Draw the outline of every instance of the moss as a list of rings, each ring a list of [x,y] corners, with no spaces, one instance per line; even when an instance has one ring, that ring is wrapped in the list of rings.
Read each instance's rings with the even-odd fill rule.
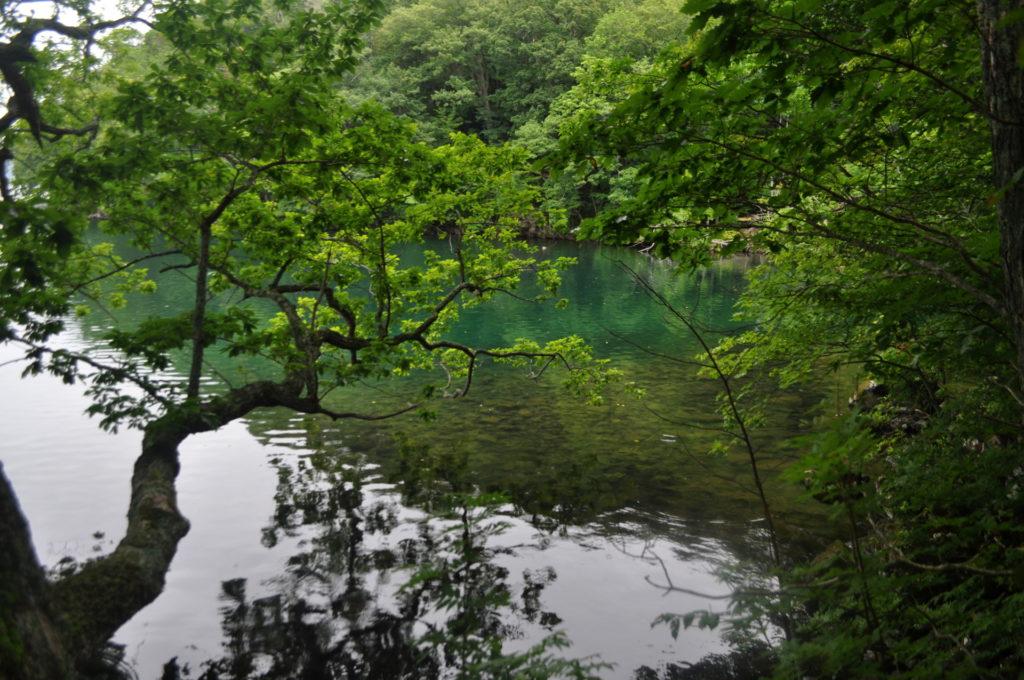
[[[26,651],[21,637],[13,623],[5,617],[0,619],[0,668],[5,678],[15,670],[23,665]]]
[[[71,637],[87,648],[97,648],[103,645],[123,622],[125,609],[135,611],[141,607],[139,603],[148,603],[159,593],[162,585],[148,582],[144,577],[145,571],[132,559],[124,555],[113,555],[85,564],[81,570],[68,579],[54,583],[54,594],[63,618],[63,622]],[[111,600],[110,593],[119,593],[119,597]]]
[[[13,670],[21,666],[26,654],[25,646],[14,619],[15,608],[18,598],[16,594],[8,590],[9,586],[0,586],[0,672],[0,676],[7,677]]]

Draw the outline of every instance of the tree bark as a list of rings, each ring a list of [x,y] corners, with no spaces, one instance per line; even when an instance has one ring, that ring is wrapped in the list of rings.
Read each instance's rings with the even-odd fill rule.
[[[56,604],[65,615],[70,640],[89,657],[104,645],[124,623],[156,598],[163,589],[166,575],[178,544],[188,531],[189,524],[177,508],[175,482],[179,470],[178,445],[194,431],[199,431],[177,412],[157,420],[146,429],[141,455],[135,463],[126,534],[111,554],[86,564],[76,573],[54,584],[53,588]]]
[[[208,290],[209,256],[212,233],[212,222],[208,223],[204,222],[200,228],[200,240],[196,271],[195,297],[192,324],[192,351],[187,388],[187,398],[192,399],[198,399],[202,370],[205,342],[205,318]]]
[[[262,406],[301,406],[302,379],[291,378],[279,383],[261,380],[199,404],[189,401],[146,426],[141,453],[134,468],[126,534],[111,554],[85,564],[79,571],[54,583],[48,582],[33,550],[29,531],[12,489],[0,466],[0,579],[0,678],[14,680],[46,680],[69,678],[92,665],[115,632],[162,592],[170,565],[180,541],[190,526],[177,507],[175,481],[179,471],[178,446],[190,435],[218,428]]]
[[[178,544],[188,531],[189,524],[177,507],[175,482],[179,469],[178,446],[190,435],[217,429],[261,407],[295,404],[302,389],[302,378],[292,378],[282,382],[260,381],[233,390],[199,405],[191,401],[173,409],[145,429],[142,452],[135,465],[126,534],[111,554],[87,564],[78,572],[54,584],[56,604],[67,620],[71,637],[79,648],[92,652],[102,647],[120,627],[161,593]]]
[[[490,96],[490,79],[488,75],[487,66],[483,54],[477,53],[475,60],[475,67],[473,70],[473,76],[477,90],[477,94],[486,134],[489,136],[493,133],[495,125],[493,110],[491,105]]]
[[[0,677],[11,680],[46,680],[72,677],[72,661],[64,643],[65,637],[61,621],[55,614],[50,589],[32,546],[29,529],[0,462],[0,566]]]
[[[978,0],[979,25],[982,43],[982,62],[992,142],[994,183],[997,192],[1001,259],[1004,278],[1006,314],[1016,347],[1017,390],[1024,389],[1024,177],[1020,176],[1024,168],[1024,72],[1018,62],[1018,51],[1024,38],[1024,19],[1009,15],[1024,8],[1023,0]]]

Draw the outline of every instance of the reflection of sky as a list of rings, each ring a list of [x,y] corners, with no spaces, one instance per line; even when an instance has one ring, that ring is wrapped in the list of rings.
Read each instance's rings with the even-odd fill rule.
[[[224,579],[247,578],[251,598],[270,594],[289,557],[297,551],[304,536],[286,539],[270,550],[261,545],[261,533],[273,514],[276,472],[266,460],[275,457],[293,461],[308,453],[301,448],[307,433],[298,417],[292,431],[277,417],[261,444],[240,420],[217,432],[190,437],[181,449],[182,471],[178,485],[180,507],[193,526],[180,545],[161,597],[118,632],[117,641],[124,643],[142,678],[158,677],[160,666],[173,656],[195,662],[222,654],[218,596]],[[4,464],[30,521],[41,560],[51,564],[67,553],[80,559],[94,556],[93,544],[107,551],[123,529],[132,460],[138,451],[139,433],[104,434],[81,414],[87,402],[77,391],[48,376],[17,382],[18,367],[14,365],[1,368],[3,420]],[[643,577],[660,580],[661,567],[633,556],[644,548],[643,517],[596,524],[542,537],[526,521],[511,519],[512,529],[496,539],[497,544],[527,546],[513,555],[501,555],[499,563],[509,569],[513,595],[521,592],[523,570],[552,567],[558,576],[541,594],[542,609],[556,612],[574,645],[564,654],[574,656],[598,655],[619,665],[607,677],[627,677],[638,665],[697,658],[720,647],[717,633],[689,630],[673,641],[664,627],[651,630],[650,624],[659,613],[721,606],[684,595],[664,596]],[[711,562],[677,557],[690,551],[671,536],[653,536],[651,544],[668,564],[674,580],[696,590],[719,594],[725,588],[710,573]],[[546,633],[540,626],[517,621],[525,636],[507,643],[510,650],[526,649]],[[394,497],[387,484],[368,485],[365,508],[379,498]],[[392,546],[412,529],[400,528],[384,540]],[[724,548],[714,540],[705,543],[709,556]],[[368,577],[367,586],[383,595],[387,589]],[[413,522],[420,513],[406,509],[399,516]],[[106,532],[102,541],[91,538],[95,531]]]
[[[676,542],[668,536],[646,540],[633,534],[611,535],[595,526],[570,529],[567,537],[553,537],[544,549],[538,552],[522,551],[499,560],[515,577],[525,570],[548,565],[558,576],[542,593],[543,608],[558,615],[573,644],[565,654],[575,657],[598,656],[616,667],[605,676],[627,678],[641,665],[655,667],[664,662],[692,661],[723,648],[718,632],[690,629],[674,641],[665,627],[651,629],[651,621],[661,613],[721,608],[722,603],[676,593],[667,597],[644,578],[663,583],[661,567],[638,556],[644,548],[658,552],[670,567],[673,579],[697,591],[712,593],[728,592],[710,571],[712,564],[700,561],[686,562],[673,558]],[[516,544],[536,541],[534,529],[524,522],[518,522],[500,541]],[[507,648],[518,651],[527,649],[537,638],[528,637],[510,643]]]
[[[0,367],[0,407],[5,415],[0,421],[0,457],[30,524],[38,556],[43,563],[52,565],[64,555],[87,558],[98,543],[104,550],[110,549],[109,538],[118,539],[125,527],[131,468],[142,440],[139,432],[124,432],[115,436],[98,430],[97,422],[83,415],[88,402],[79,388],[64,386],[59,379],[48,375],[23,380],[18,377],[25,364],[19,362]],[[24,352],[17,345],[0,345],[0,363],[19,358]],[[97,531],[105,532],[107,540],[97,541],[90,536]]]
[[[687,436],[635,406],[615,408],[584,417],[584,406],[566,400],[554,386],[521,381],[512,388],[506,375],[490,369],[481,373],[472,400],[450,404],[435,426],[410,418],[380,426],[320,423],[316,441],[311,443],[309,420],[279,411],[259,413],[214,432],[189,438],[181,448],[180,507],[193,526],[179,547],[163,595],[117,633],[143,678],[158,677],[161,665],[174,655],[194,662],[221,655],[221,581],[246,578],[250,599],[275,593],[288,559],[309,545],[311,527],[266,549],[260,540],[274,513],[278,477],[272,459],[292,465],[315,449],[345,452],[355,448],[370,461],[393,458],[395,444],[375,445],[385,433],[408,430],[443,450],[469,450],[479,470],[495,479],[579,503],[587,524],[540,536],[532,526],[518,518],[496,543],[524,547],[497,560],[508,569],[514,596],[522,590],[524,571],[553,567],[558,577],[541,592],[541,607],[558,615],[573,645],[566,656],[598,655],[618,668],[607,677],[628,677],[636,666],[695,659],[720,647],[718,633],[690,629],[674,642],[665,627],[649,627],[659,613],[721,608],[724,603],[676,593],[667,596],[644,579],[664,583],[660,565],[637,557],[647,547],[664,559],[674,584],[716,595],[727,589],[713,575],[718,566],[738,561],[737,553],[750,554],[751,497],[729,492],[681,456],[678,442]],[[82,560],[111,549],[124,530],[131,466],[141,441],[138,432],[104,433],[82,414],[87,405],[80,388],[68,387],[50,375],[19,381],[19,364],[0,367],[0,438],[3,462],[30,522],[40,559],[51,566],[66,554]],[[490,319],[479,309],[465,319],[475,341],[501,341],[503,335],[562,335],[568,329],[605,340],[608,354],[631,361],[638,375],[660,376],[659,403],[706,411],[705,398],[696,386],[634,347],[618,343],[606,330],[612,328],[669,351],[680,339],[617,277],[615,263],[584,247],[581,266],[566,273],[566,294],[575,301],[562,314],[504,300]],[[713,273],[698,286],[670,275],[670,268],[650,262],[646,273],[687,303],[704,290],[701,306],[708,324],[726,321],[738,275],[729,269]],[[188,280],[166,285],[143,303],[150,314],[172,312]],[[71,347],[93,344],[109,319],[88,316],[85,332],[75,321],[65,337]],[[545,634],[539,625],[517,621],[525,637],[508,642],[508,649],[523,650]],[[421,514],[407,508],[399,512],[405,523],[383,541],[393,547]],[[367,573],[365,586],[386,603],[397,584],[377,582]],[[367,495],[380,499],[395,497],[387,484],[374,484]],[[0,347],[0,363],[18,356],[16,347]],[[551,489],[535,486],[553,478],[566,483]],[[557,254],[571,254],[575,246],[557,245]],[[660,507],[655,498],[674,499],[671,505]],[[608,514],[609,503],[624,509]]]

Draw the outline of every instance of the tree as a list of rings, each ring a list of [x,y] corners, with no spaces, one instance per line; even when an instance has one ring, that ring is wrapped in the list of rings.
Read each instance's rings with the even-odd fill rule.
[[[800,603],[796,639],[782,648],[781,675],[865,677],[1001,676],[1016,673],[1024,662],[1009,638],[1019,638],[1021,548],[1019,484],[1024,368],[1020,327],[1022,251],[1018,180],[1024,162],[1019,137],[1024,118],[1018,58],[1022,35],[1019,3],[876,2],[694,1],[688,3],[694,42],[667,52],[627,101],[563,141],[577,167],[628,167],[637,192],[589,224],[587,233],[622,242],[643,239],[682,261],[705,262],[716,253],[752,248],[773,254],[769,265],[755,272],[743,312],[756,328],[723,344],[728,370],[740,373],[755,365],[769,366],[785,385],[825,368],[854,364],[882,385],[880,404],[854,401],[861,413],[826,429],[800,468],[803,479],[848,527],[849,540],[788,581],[810,584],[792,593]]]
[[[528,149],[537,158],[549,157],[557,150],[560,139],[573,137],[590,122],[601,119],[639,88],[652,71],[652,61],[662,49],[685,37],[689,17],[683,14],[679,0],[646,0],[642,2],[624,2],[604,13],[584,42],[579,62],[572,74],[574,84],[557,95],[547,106],[546,115],[522,122],[514,131],[513,140]],[[604,207],[635,195],[632,169],[607,156],[596,165],[593,156],[581,162],[568,160],[557,172],[545,175],[545,207],[553,217],[567,216],[567,226],[575,228],[582,219],[593,216]],[[550,219],[557,227],[565,220]]]
[[[53,86],[61,81],[60,70],[65,67],[88,64],[92,59],[90,52],[99,36],[120,26],[149,23],[143,18],[151,3],[144,2],[130,14],[116,19],[101,20],[87,3],[59,2],[52,4],[53,17],[39,19],[27,2],[14,2],[4,6],[0,19],[0,74],[11,94],[0,121],[0,131],[4,136],[4,149],[0,157],[5,165],[13,159],[13,140],[15,132],[27,132],[39,143],[45,137],[52,142],[67,136],[81,136],[95,131],[95,125],[88,124],[77,127],[64,127],[52,111],[43,111],[43,101]],[[2,185],[4,201],[12,200],[5,168]],[[61,14],[73,14],[77,20],[71,24],[61,19]],[[24,123],[23,129],[14,127],[20,122]],[[55,44],[55,38],[64,42]]]
[[[74,239],[70,226],[51,205],[25,200],[11,185],[13,164],[17,151],[31,148],[31,141],[40,146],[91,138],[98,130],[96,122],[73,107],[63,108],[54,93],[85,77],[96,58],[92,53],[96,42],[118,27],[146,23],[145,15],[151,5],[146,1],[128,16],[102,21],[85,2],[54,2],[48,8],[53,14],[46,18],[37,18],[33,2],[6,3],[0,15],[0,76],[10,96],[0,118],[0,246],[5,267],[0,277],[2,317],[23,325],[30,324],[27,313],[32,310],[56,315],[64,302],[47,293],[42,283],[49,268],[59,268]]]
[[[70,238],[50,267],[38,267],[32,288],[4,288],[3,338],[26,348],[27,374],[48,371],[85,385],[104,427],[136,426],[146,433],[133,476],[127,533],[114,551],[55,583],[44,582],[9,483],[2,477],[2,523],[16,550],[4,557],[4,583],[29,584],[5,593],[3,668],[15,677],[59,677],[84,668],[119,626],[158,595],[178,543],[189,527],[176,505],[177,446],[191,434],[213,430],[259,407],[278,406],[332,418],[382,419],[420,408],[416,401],[392,414],[335,411],[327,394],[353,380],[442,366],[451,378],[465,381],[453,393],[466,394],[478,366],[488,359],[528,365],[541,372],[554,362],[571,369],[569,382],[580,392],[599,387],[609,376],[577,338],[503,348],[474,348],[445,337],[460,309],[512,291],[524,276],[536,276],[549,296],[568,261],[537,262],[517,240],[519,219],[530,210],[537,190],[520,177],[521,153],[461,136],[436,149],[415,141],[412,128],[373,105],[349,107],[337,92],[338,77],[353,67],[360,36],[376,18],[380,3],[352,1],[311,8],[301,3],[276,2],[272,11],[256,0],[200,3],[176,0],[157,5],[152,25],[166,54],[143,72],[106,70],[102,87],[55,90],[47,103],[91,109],[101,122],[89,144],[47,148],[32,154],[15,174],[19,203],[46,206],[51,223],[64,224]],[[114,330],[107,339],[115,359],[61,349],[56,339],[74,298],[91,301],[77,309],[124,303],[124,292],[152,290],[146,267],[154,263],[192,273],[196,294],[188,312],[147,320],[136,328]],[[212,375],[206,357],[212,352],[265,358],[276,376],[240,382],[240,375]],[[438,233],[448,242],[418,265],[404,262],[398,253],[405,244],[420,244],[428,233]],[[103,232],[128,236],[141,254],[125,258],[83,237]],[[33,253],[34,226],[4,245]],[[207,305],[212,296],[236,295],[237,304],[220,313]],[[180,377],[165,374],[177,361],[185,366]],[[27,266],[7,260],[27,281]]]
[[[663,49],[685,38],[690,17],[682,11],[683,4],[682,0],[641,0],[619,4],[602,16],[585,42],[585,51],[588,56],[603,58],[639,60],[653,58]]]
[[[0,13],[0,76],[9,95],[0,123],[0,260],[5,264],[0,279],[0,313],[5,335],[9,324],[17,324],[29,332],[41,333],[60,324],[51,320],[37,324],[34,315],[53,317],[64,311],[64,302],[43,286],[46,271],[55,271],[72,246],[73,233],[49,206],[23,201],[11,185],[11,167],[19,140],[29,135],[39,145],[96,134],[96,122],[75,120],[48,106],[48,95],[74,74],[71,65],[89,63],[91,46],[102,34],[120,26],[145,22],[142,16],[149,3],[145,3],[128,16],[112,20],[100,20],[85,3],[51,3],[52,17],[36,18],[29,3],[7,2]],[[26,525],[0,464],[0,541],[5,547],[0,562],[0,576],[5,584],[0,589],[0,672],[15,678],[29,672],[38,677],[58,677],[67,672],[67,654],[52,623],[55,613],[41,569],[24,567],[37,563]],[[76,16],[73,22],[63,20],[61,14]]]
[[[458,3],[453,0],[424,0],[396,7],[367,39],[370,47],[366,61],[349,85],[355,92],[363,92],[390,102],[396,112],[415,117],[433,138],[442,139],[451,130],[478,133],[493,141],[506,139],[515,127],[543,116],[550,102],[571,84],[571,74],[581,58],[584,42],[604,12],[614,4],[608,0],[585,2],[574,0],[514,3],[485,0]],[[397,87],[403,91],[401,95],[386,94]]]

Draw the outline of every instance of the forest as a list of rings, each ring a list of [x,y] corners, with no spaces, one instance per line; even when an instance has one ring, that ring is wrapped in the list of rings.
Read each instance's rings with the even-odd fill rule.
[[[0,68],[5,100],[0,125],[0,679],[474,679],[1021,678],[1024,669],[1024,3],[1017,0],[129,0],[8,0],[0,13]]]

